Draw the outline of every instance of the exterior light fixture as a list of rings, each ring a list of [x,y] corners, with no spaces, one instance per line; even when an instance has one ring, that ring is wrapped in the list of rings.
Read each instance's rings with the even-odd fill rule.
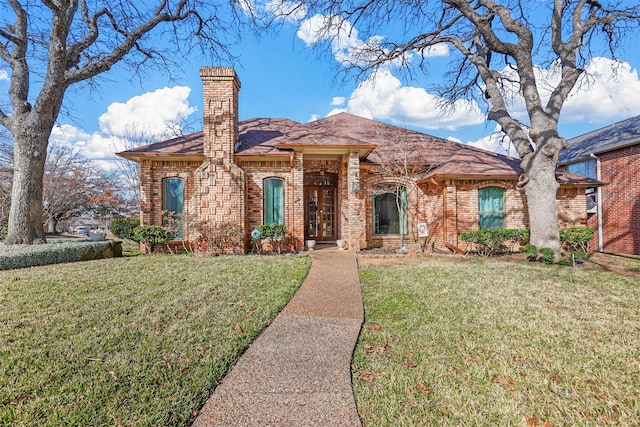
[[[352,189],[353,193],[359,193],[360,191],[360,182],[358,181],[356,181],[352,183]]]

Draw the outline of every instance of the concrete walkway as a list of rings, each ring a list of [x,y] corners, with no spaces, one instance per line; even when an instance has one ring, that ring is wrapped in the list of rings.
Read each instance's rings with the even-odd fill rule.
[[[360,426],[352,389],[350,368],[353,352],[363,320],[363,306],[355,254],[345,251],[323,250],[310,252],[312,264],[308,276],[294,297],[274,321],[253,343],[216,389],[205,405],[195,422],[193,427],[227,426]]]

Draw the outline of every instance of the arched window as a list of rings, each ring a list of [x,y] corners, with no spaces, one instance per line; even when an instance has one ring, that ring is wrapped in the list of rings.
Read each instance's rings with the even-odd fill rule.
[[[478,190],[479,225],[479,229],[490,229],[503,228],[504,226],[505,196],[505,190],[498,187],[486,187]]]
[[[162,209],[164,213],[163,218],[163,226],[167,226],[172,220],[180,220],[184,210],[184,180],[180,178],[166,178],[162,180]],[[182,229],[180,231],[173,233],[173,237],[182,238]]]
[[[399,187],[397,192],[384,191],[384,185],[374,187],[373,206],[373,226],[374,234],[379,235],[401,234],[406,234],[408,229],[407,208],[407,193],[405,187]]]
[[[263,199],[263,224],[284,224],[284,180],[280,178],[269,178],[264,180]]]

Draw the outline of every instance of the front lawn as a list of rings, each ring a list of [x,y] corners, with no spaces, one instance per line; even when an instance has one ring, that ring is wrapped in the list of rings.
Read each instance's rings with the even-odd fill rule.
[[[304,257],[236,257],[202,258],[179,256],[139,256],[50,266],[0,272],[0,425],[23,426],[84,425],[144,425],[171,426],[188,424],[228,369],[232,366],[249,344],[290,299],[302,282],[309,268],[309,259]]]
[[[640,418],[640,284],[638,279],[605,272],[528,263],[513,263],[483,259],[460,261],[432,258],[423,263],[388,267],[363,267],[361,273],[366,319],[354,357],[353,374],[356,399],[364,426],[468,425],[561,426],[637,425]]]

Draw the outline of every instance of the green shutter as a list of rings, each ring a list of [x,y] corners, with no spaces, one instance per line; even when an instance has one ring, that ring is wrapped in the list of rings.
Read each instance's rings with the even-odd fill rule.
[[[166,211],[179,213],[183,213],[184,207],[184,180],[179,178],[167,178],[163,180],[163,210]]]
[[[179,214],[183,214],[184,210],[184,180],[180,178],[165,178],[162,182],[163,193],[162,194],[162,208],[165,213],[163,217],[163,225],[167,225],[166,217],[167,213],[172,212]],[[181,230],[173,235],[175,238],[181,238],[183,234],[183,230]]]
[[[486,187],[478,190],[479,220],[479,229],[489,229],[504,228],[504,191],[502,188],[494,187]]]
[[[277,178],[269,178],[264,181],[263,217],[263,224],[284,224],[284,180]]]

